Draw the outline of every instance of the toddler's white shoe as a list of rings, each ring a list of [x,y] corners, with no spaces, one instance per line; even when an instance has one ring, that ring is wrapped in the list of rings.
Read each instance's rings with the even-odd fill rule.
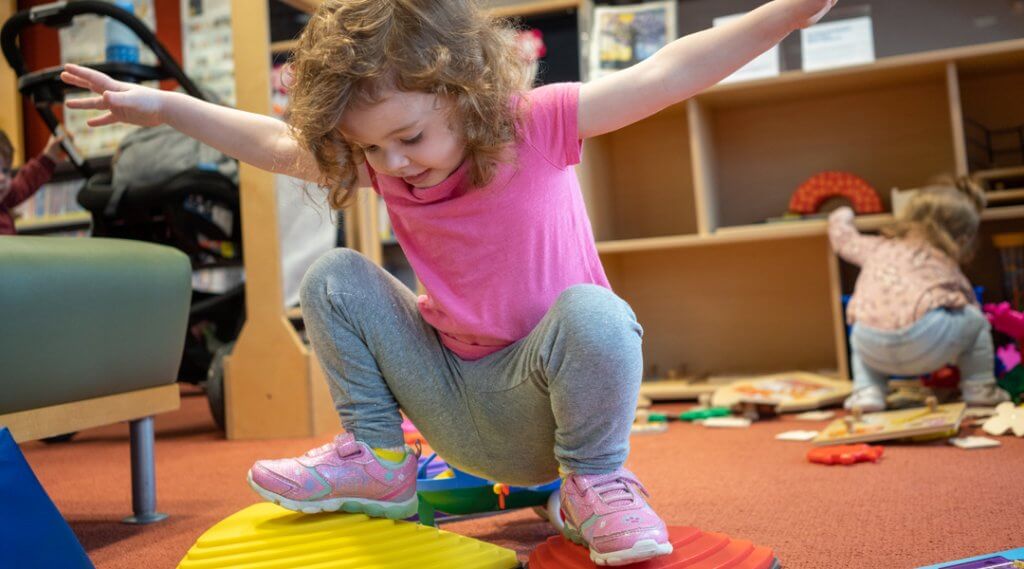
[[[960,383],[960,388],[964,402],[971,406],[994,406],[1000,403],[1011,399],[1008,393],[997,385],[994,380],[977,380],[973,381],[964,381]]]
[[[844,401],[844,409],[851,410],[856,407],[867,413],[882,411],[886,409],[885,394],[880,387],[874,385],[870,385],[862,388],[855,389],[851,395]]]

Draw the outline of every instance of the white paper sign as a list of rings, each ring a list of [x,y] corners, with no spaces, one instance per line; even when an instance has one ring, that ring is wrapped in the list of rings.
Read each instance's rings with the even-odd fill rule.
[[[870,17],[858,17],[854,18],[820,23],[801,31],[802,67],[804,71],[813,71],[837,67],[868,63],[875,60],[872,23]]]
[[[742,67],[731,75],[722,80],[721,83],[749,80],[780,75],[780,52],[777,44]],[[713,19],[713,26],[720,26],[730,21],[743,16],[743,14],[728,15]]]

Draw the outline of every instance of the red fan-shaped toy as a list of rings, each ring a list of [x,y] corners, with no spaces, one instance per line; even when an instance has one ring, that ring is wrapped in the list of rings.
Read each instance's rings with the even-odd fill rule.
[[[830,198],[839,197],[847,199],[855,212],[859,214],[878,213],[884,211],[878,194],[865,180],[851,173],[835,171],[827,171],[816,174],[799,186],[792,196],[789,205],[789,212],[799,214],[812,214],[818,212],[824,202]]]

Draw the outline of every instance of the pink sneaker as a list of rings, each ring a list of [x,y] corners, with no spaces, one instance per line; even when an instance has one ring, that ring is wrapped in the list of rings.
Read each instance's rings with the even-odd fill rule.
[[[362,512],[370,516],[402,520],[417,513],[418,500],[416,492],[418,457],[416,452],[408,452],[403,462],[395,465],[383,464],[366,444],[356,441],[352,434],[340,434],[333,442],[311,450],[297,458],[257,461],[248,472],[249,485],[263,498],[292,511],[307,513],[330,511]]]
[[[630,471],[620,468],[612,473],[597,475],[570,475],[564,480],[561,490],[561,510],[564,521],[564,534],[569,540],[589,546],[591,560],[598,565],[624,565],[671,553],[673,549],[664,523],[646,502],[647,491]]]

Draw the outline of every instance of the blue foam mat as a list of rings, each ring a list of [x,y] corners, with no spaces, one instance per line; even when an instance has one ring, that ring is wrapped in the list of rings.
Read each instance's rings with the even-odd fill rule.
[[[46,568],[77,569],[94,567],[74,534],[39,482],[7,428],[0,426],[0,566],[23,569]]]

